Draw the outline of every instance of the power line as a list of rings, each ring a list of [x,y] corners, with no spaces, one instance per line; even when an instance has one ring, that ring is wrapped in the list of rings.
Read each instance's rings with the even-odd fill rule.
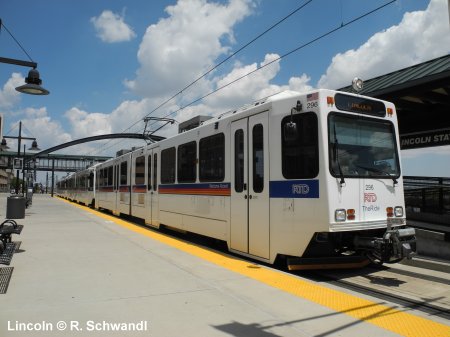
[[[180,108],[162,117],[165,118],[171,116],[194,104],[215,93],[229,86],[258,71],[298,51],[328,36],[358,21],[390,5],[397,0],[392,0],[349,21],[345,23],[342,22],[339,26],[309,41],[283,54],[277,58],[259,67],[254,70],[249,72],[222,86],[217,88],[214,90],[199,98],[194,100]],[[128,130],[137,124],[137,121],[127,129]]]
[[[252,74],[292,54],[316,42],[341,29],[362,19],[367,16],[372,14],[393,3],[397,0],[393,0],[357,17],[346,23],[343,23],[339,26],[317,37],[310,41],[299,46],[271,61],[259,67],[254,70],[247,73],[226,84],[191,102],[182,107],[177,110],[170,113],[162,118],[168,117],[194,104],[215,93],[231,85]]]
[[[286,20],[301,10],[314,0],[309,0],[303,4],[295,9],[278,21],[252,39],[237,50],[231,54],[200,76],[166,100],[160,104],[155,108],[143,117],[147,117],[155,112],[171,101],[178,96],[216,69],[253,43]],[[130,130],[134,126],[142,120],[138,120],[130,126],[122,131],[123,132]]]
[[[251,44],[283,22],[296,13],[302,9],[314,0],[310,0],[305,3],[271,26],[251,40],[216,65],[205,73],[196,79],[177,93],[167,100],[158,106],[146,115],[146,117],[148,116],[169,102],[184,91],[191,87],[193,85],[216,69],[224,63],[236,55]]]

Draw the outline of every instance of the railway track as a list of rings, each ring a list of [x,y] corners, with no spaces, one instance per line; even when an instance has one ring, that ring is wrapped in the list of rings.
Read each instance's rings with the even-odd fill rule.
[[[394,303],[411,310],[417,310],[446,319],[450,319],[450,278],[448,273],[435,271],[398,264],[383,267],[369,266],[361,269],[351,270],[331,270],[313,271],[306,273],[294,273],[300,276],[308,278],[317,282],[323,282]]]

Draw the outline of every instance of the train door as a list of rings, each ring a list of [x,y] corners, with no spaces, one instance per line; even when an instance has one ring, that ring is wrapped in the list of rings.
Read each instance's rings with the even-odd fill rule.
[[[113,214],[117,215],[120,213],[119,208],[119,164],[116,160],[113,165],[113,189],[112,202],[113,206],[112,208]]]
[[[151,215],[151,219],[150,224],[155,227],[159,227],[159,197],[158,174],[158,168],[159,146],[150,150],[148,155],[149,161],[152,160],[149,163],[149,170],[151,168],[151,173],[149,173],[149,179],[151,179],[150,204]]]
[[[270,257],[269,234],[270,227],[269,216],[269,188],[268,115],[268,110],[256,115],[231,123],[231,147],[232,151],[231,160],[231,209],[230,248],[236,250],[267,259]]]

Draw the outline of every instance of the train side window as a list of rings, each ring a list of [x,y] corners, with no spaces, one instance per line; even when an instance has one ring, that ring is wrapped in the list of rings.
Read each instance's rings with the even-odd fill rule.
[[[281,127],[282,137],[281,135],[282,147],[282,173],[285,179],[308,179],[315,178],[319,172],[318,128],[318,123],[316,114],[312,112],[298,114],[291,116],[287,116],[282,120]],[[284,136],[285,129],[284,125],[292,121],[297,124],[297,137],[290,137],[295,140],[287,140]]]
[[[120,185],[122,186],[126,186],[127,184],[127,162],[125,161],[120,164]]]
[[[114,186],[114,190],[117,190],[118,189],[119,179],[119,165],[115,165],[115,171]]]
[[[102,181],[102,186],[107,186],[107,168],[103,168],[105,169],[102,169],[103,174]]]
[[[151,178],[152,176],[152,162],[151,155],[148,155],[147,168],[147,190],[151,190],[152,186]]]
[[[157,180],[157,154],[154,154],[153,167],[153,187],[154,191],[157,191],[158,187]]]
[[[112,186],[113,184],[113,167],[111,166],[106,170],[108,170],[107,177],[107,182],[104,183],[108,186]]]
[[[164,184],[170,184],[175,182],[175,147],[173,147],[161,151],[161,183]]]
[[[264,188],[264,144],[263,139],[264,135],[263,130],[263,124],[256,124],[253,128],[252,136],[253,148],[252,158],[253,172],[253,189],[255,193],[261,193]]]
[[[145,156],[139,156],[141,157],[137,157],[135,161],[135,185],[144,185],[145,183]]]
[[[235,140],[234,144],[235,144],[234,152],[235,166],[234,168],[235,172],[234,176],[235,176],[234,188],[237,193],[243,192],[244,188],[244,133],[242,129],[237,129],[234,135]]]
[[[207,137],[201,139],[199,145],[199,177],[201,182],[223,181],[225,176],[225,138],[223,133],[222,133]]]
[[[93,191],[94,183],[94,172],[91,171],[89,175],[88,182],[88,189],[89,191]]]
[[[177,177],[179,183],[192,183],[196,181],[196,170],[197,148],[196,143],[197,142],[193,141],[188,143],[180,145],[177,152],[178,157],[177,164]]]

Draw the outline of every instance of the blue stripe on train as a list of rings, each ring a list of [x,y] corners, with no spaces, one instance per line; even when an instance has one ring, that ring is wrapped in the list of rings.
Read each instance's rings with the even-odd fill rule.
[[[270,181],[270,197],[273,198],[319,198],[319,180],[289,180],[285,181]]]

